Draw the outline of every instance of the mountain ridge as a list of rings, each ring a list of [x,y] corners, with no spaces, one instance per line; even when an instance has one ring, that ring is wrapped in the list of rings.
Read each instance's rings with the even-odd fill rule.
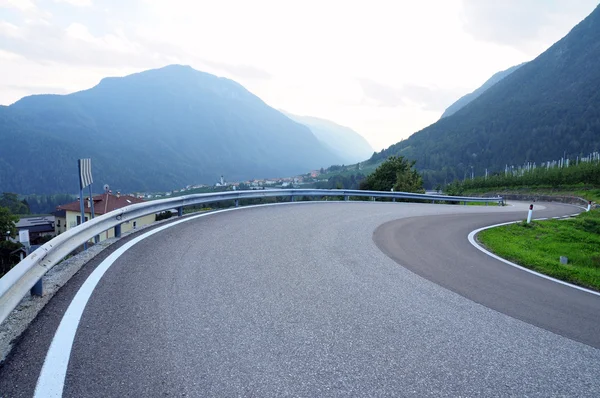
[[[482,94],[488,89],[515,71],[522,66],[526,64],[524,61],[523,63],[513,66],[505,70],[496,73],[491,77],[481,86],[472,92],[465,95],[460,98],[446,109],[440,118],[447,117],[455,113],[462,108],[467,105]]]
[[[527,161],[539,163],[561,157],[565,151],[570,154],[586,154],[600,148],[600,69],[597,61],[600,57],[600,5],[591,14],[578,24],[564,37],[544,52],[495,84],[470,103],[453,114],[415,133],[407,139],[395,144],[370,158],[370,163],[379,162],[391,155],[401,155],[417,161],[416,165],[424,174],[425,183],[429,187],[464,178],[473,169],[476,175],[483,175],[486,168],[498,171],[503,170],[505,164],[520,164]]]
[[[0,172],[3,189],[23,193],[44,193],[73,192],[77,187],[77,158],[91,157],[95,181],[126,191],[168,190],[199,183],[211,184],[224,174],[229,181],[294,175],[340,162],[339,157],[323,146],[307,127],[297,124],[234,81],[195,70],[189,66],[172,65],[123,77],[102,79],[95,87],[66,95],[38,95],[26,97],[3,109],[4,116],[0,118],[0,155],[6,166]],[[59,158],[48,152],[61,153]]]

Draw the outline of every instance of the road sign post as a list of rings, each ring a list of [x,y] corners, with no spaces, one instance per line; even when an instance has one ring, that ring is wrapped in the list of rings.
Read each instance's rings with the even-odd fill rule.
[[[91,158],[86,158],[84,159],[78,159],[79,178],[80,186],[80,198],[81,224],[85,222],[84,188],[89,187],[90,203],[90,218],[94,219],[93,199],[92,186],[93,180],[91,168]],[[95,236],[94,240],[97,244],[99,241],[99,236]],[[84,246],[84,250],[87,250],[87,242],[85,242],[83,246]]]

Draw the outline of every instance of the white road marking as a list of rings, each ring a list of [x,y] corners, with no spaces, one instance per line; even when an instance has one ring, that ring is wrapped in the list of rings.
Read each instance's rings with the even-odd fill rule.
[[[475,239],[476,234],[484,230],[490,229],[496,227],[517,223],[522,221],[511,221],[513,222],[502,223],[480,228],[473,231],[468,235],[468,239],[471,244],[476,248],[489,256],[494,258],[504,263],[524,271],[540,277],[566,286],[592,294],[600,297],[600,293],[595,291],[578,286],[549,276],[545,275],[511,262],[501,257],[494,254],[487,250],[477,243]]]
[[[202,217],[225,212],[256,207],[290,204],[322,203],[320,202],[286,202],[249,206],[219,210],[188,217],[151,230],[133,239],[111,253],[89,276],[76,294],[64,315],[59,326],[56,331],[48,351],[37,382],[33,398],[58,398],[62,397],[67,369],[74,340],[82,314],[97,284],[105,273],[119,257],[134,245],[150,236],[176,225]]]
[[[288,202],[239,207],[210,212],[188,217],[156,228],[133,239],[111,253],[89,276],[76,294],[64,315],[59,326],[56,331],[48,351],[37,382],[33,398],[57,398],[62,397],[67,369],[74,340],[82,314],[96,286],[104,274],[121,255],[127,250],[144,239],[154,234],[176,225],[202,217],[224,212],[257,207],[297,204],[338,203],[317,201],[311,202]],[[484,229],[495,227],[491,226],[474,231],[469,235],[469,239],[473,245],[483,252],[504,262],[526,271],[563,284],[598,295],[598,293],[545,276],[511,263],[485,250],[475,243],[473,238],[475,234]]]

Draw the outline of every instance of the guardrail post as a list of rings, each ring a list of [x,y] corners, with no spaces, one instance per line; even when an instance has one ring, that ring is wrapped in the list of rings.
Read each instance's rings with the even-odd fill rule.
[[[293,195],[291,195],[291,202],[295,202],[295,196]]]
[[[43,282],[41,278],[31,289],[31,295],[33,295],[41,297],[43,296]]]
[[[119,224],[114,227],[114,236],[118,238],[122,237],[121,236],[121,224]]]
[[[435,204],[435,200],[432,200],[432,204]]]
[[[349,196],[348,195],[344,195],[344,201],[349,201]]]
[[[183,215],[183,207],[181,206],[177,208],[178,212],[178,217],[184,216]]]
[[[235,202],[235,207],[239,207],[239,200],[236,199]]]

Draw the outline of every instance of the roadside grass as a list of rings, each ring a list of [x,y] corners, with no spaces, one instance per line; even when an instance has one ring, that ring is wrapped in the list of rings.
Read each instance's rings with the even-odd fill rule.
[[[495,254],[525,267],[561,280],[585,287],[600,291],[600,211],[593,211],[579,214],[576,218],[558,220],[535,221],[530,224],[524,222],[493,228],[480,232],[477,237],[479,241]],[[568,257],[568,265],[560,264],[560,256]]]
[[[470,206],[486,206],[486,203],[484,202],[467,202],[467,205]],[[487,206],[499,206],[499,203],[497,202],[489,202],[488,201]]]

